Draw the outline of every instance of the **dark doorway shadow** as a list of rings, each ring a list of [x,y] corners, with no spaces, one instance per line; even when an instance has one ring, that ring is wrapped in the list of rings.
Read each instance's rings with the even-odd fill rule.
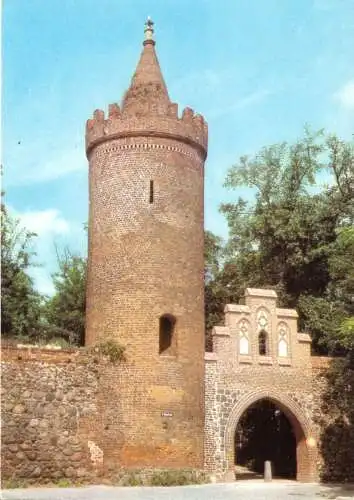
[[[264,469],[264,463],[268,460],[272,462],[272,472],[274,478],[291,479],[296,479],[297,470],[296,453],[296,437],[291,423],[282,410],[273,402],[265,398],[251,405],[243,414],[237,426],[235,434],[235,471],[237,479],[254,479],[263,477]]]

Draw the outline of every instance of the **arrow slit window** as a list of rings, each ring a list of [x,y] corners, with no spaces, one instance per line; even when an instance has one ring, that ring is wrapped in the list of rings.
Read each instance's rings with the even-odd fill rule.
[[[152,180],[150,180],[149,198],[149,202],[151,205],[154,201],[154,181]]]

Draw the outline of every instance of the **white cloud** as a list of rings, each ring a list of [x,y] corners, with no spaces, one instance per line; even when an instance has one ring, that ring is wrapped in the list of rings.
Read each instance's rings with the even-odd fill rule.
[[[41,168],[31,172],[28,180],[40,182],[60,178],[73,172],[87,168],[87,160],[85,159],[84,152],[76,149],[76,150],[69,151],[64,154],[59,154],[56,156],[45,162]]]
[[[40,211],[31,211],[18,214],[22,225],[29,230],[37,233],[39,237],[47,236],[49,232],[52,235],[60,235],[66,233],[70,230],[70,223],[62,217],[57,209],[47,209]]]
[[[7,165],[11,165],[5,171],[5,179],[7,185],[18,185],[29,184],[54,180],[70,174],[77,171],[83,171],[88,168],[84,150],[78,147],[71,150],[50,152],[45,160],[41,161],[41,146],[31,145],[27,148],[25,144],[22,151],[21,144],[18,151],[12,151],[7,161]],[[24,158],[35,158],[37,159],[29,164]]]
[[[36,288],[41,294],[48,296],[54,295],[55,291],[53,281],[49,274],[47,269],[43,267],[34,267],[29,270],[28,274],[33,278]]]
[[[348,82],[339,89],[335,94],[335,99],[340,103],[342,107],[348,110],[354,110],[354,80]]]
[[[51,275],[57,268],[57,260],[55,248],[55,244],[58,244],[59,248],[78,240],[82,237],[83,231],[81,227],[77,227],[63,217],[58,209],[50,208],[44,210],[19,212],[10,207],[10,212],[20,221],[20,225],[27,230],[36,233],[37,237],[33,238],[32,247],[36,254],[33,260],[36,265],[29,270],[29,274],[33,277],[35,285],[38,291],[46,295],[52,295],[54,291]]]

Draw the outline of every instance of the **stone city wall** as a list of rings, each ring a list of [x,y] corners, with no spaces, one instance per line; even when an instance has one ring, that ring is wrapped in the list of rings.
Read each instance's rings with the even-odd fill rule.
[[[57,351],[25,348],[21,349],[9,348],[2,351],[2,479],[15,477],[19,478],[56,480],[60,478],[81,479],[90,477],[96,474],[103,460],[102,452],[96,441],[97,428],[95,422],[99,421],[99,402],[98,398],[99,378],[99,365],[91,358],[82,354],[78,351]]]
[[[98,476],[107,478],[132,468],[169,468],[194,467],[195,450],[190,448],[189,436],[185,429],[188,416],[185,412],[184,391],[166,384],[173,373],[178,381],[180,375],[174,360],[167,360],[160,366],[159,377],[151,377],[145,366],[138,366],[128,361],[113,363],[106,357],[95,353],[94,349],[54,350],[34,348],[4,348],[2,354],[2,479],[25,479],[30,482],[44,483],[65,478],[71,481],[94,481]],[[199,443],[197,435],[195,447]]]

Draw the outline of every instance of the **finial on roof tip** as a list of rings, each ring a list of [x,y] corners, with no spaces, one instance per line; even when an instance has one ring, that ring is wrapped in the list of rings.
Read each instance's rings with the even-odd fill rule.
[[[144,31],[145,37],[145,41],[153,41],[153,37],[154,31],[153,27],[154,23],[151,19],[149,15],[145,23],[145,27]]]

